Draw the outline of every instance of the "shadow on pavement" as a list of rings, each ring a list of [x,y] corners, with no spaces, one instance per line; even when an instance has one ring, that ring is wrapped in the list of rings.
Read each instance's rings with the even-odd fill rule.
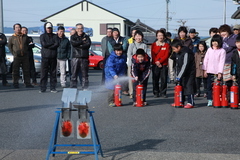
[[[117,155],[126,153],[130,152],[139,151],[137,152],[141,151],[150,150],[152,151],[156,149],[154,148],[160,143],[164,142],[166,140],[158,139],[148,139],[141,141],[134,144],[121,147],[114,148],[110,150],[106,150],[104,153],[105,157],[107,157],[111,156],[112,158],[112,160],[115,160]],[[124,157],[120,158],[121,159],[123,159],[132,154],[128,154],[130,155],[125,155]],[[119,160],[119,157],[117,159]]]

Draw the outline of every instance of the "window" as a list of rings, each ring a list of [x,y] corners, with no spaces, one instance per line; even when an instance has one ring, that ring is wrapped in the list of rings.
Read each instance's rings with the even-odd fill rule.
[[[58,28],[59,26],[63,26],[64,28],[64,24],[62,23],[57,23]]]
[[[106,24],[100,24],[100,35],[106,35],[106,32],[107,28],[118,28],[121,33],[120,27],[120,23],[108,23]]]

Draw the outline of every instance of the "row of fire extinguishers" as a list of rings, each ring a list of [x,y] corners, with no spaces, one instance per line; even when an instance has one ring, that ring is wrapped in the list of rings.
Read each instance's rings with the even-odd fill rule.
[[[225,82],[223,83],[222,84],[220,80],[215,80],[215,82],[213,84],[213,107],[218,108],[222,108],[220,107],[227,108],[229,107],[228,91],[228,87]],[[230,88],[230,108],[233,109],[238,109],[239,100],[238,97],[238,85],[235,80]],[[183,107],[182,96],[182,87],[179,82],[175,87],[174,96],[174,105],[176,108],[180,108]]]
[[[136,107],[142,107],[144,106],[143,97],[143,86],[139,81],[139,83],[136,87]],[[121,86],[122,85],[118,84],[116,86],[115,84],[114,93],[114,101],[115,105],[119,107],[120,106],[122,106],[122,96],[121,92],[122,92]]]

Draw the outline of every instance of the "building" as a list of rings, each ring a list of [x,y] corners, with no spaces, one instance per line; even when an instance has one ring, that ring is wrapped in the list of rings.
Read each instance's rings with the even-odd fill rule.
[[[47,17],[42,19],[41,21],[43,22],[47,22],[48,21],[53,23],[53,26],[63,26],[68,28],[66,35],[69,36],[69,32],[68,34],[69,29],[74,28],[77,23],[81,23],[85,26],[83,27],[91,28],[92,30],[92,35],[91,40],[94,41],[101,41],[102,37],[107,34],[106,33],[106,29],[109,27],[114,27],[118,28],[122,36],[126,36],[130,34],[131,27],[135,25],[135,23],[126,18],[119,15],[103,8],[93,3],[86,0],[82,0],[82,1],[64,9]]]

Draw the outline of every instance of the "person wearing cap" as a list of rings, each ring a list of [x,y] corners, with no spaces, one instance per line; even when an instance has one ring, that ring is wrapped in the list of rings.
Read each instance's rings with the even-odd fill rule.
[[[40,89],[39,93],[47,92],[46,91],[47,87],[48,75],[48,71],[50,74],[50,91],[53,93],[57,93],[56,88],[57,77],[56,73],[57,63],[57,49],[59,45],[58,39],[57,35],[53,33],[53,26],[51,22],[47,22],[44,24],[44,28],[45,32],[40,36],[41,47],[42,45],[41,54],[42,58],[41,63],[41,72],[40,85]]]
[[[91,40],[89,36],[84,32],[84,28],[83,24],[79,23],[77,24],[76,25],[76,32],[75,34],[71,36],[71,40],[70,41],[73,48],[72,49],[72,59],[71,66],[72,74],[70,87],[73,88],[77,88],[77,78],[79,74],[79,72],[81,72],[82,78],[82,82],[81,86],[83,90],[87,90],[89,85],[88,75],[89,67],[88,68],[89,62],[89,49],[91,45]]]
[[[195,29],[193,28],[189,30],[189,38],[192,40],[193,50],[194,55],[197,51],[197,46],[200,41],[200,39],[201,38],[197,37],[197,33]]]
[[[110,54],[108,48],[107,44],[110,39],[112,38],[112,28],[107,28],[106,32],[106,36],[103,37],[101,41],[102,55],[104,57],[103,61],[103,65],[105,66],[107,58],[108,58]],[[106,83],[105,82],[105,72],[103,68],[102,73],[102,84]]]
[[[240,25],[236,25],[238,24],[234,25],[233,29],[233,33],[236,35],[239,35],[240,33]]]
[[[71,51],[71,46],[69,41],[67,37],[66,39],[64,32],[65,34],[65,28],[63,26],[59,26],[58,29],[57,35],[58,35],[59,42],[59,46],[57,50],[57,66],[59,67],[60,71],[60,82],[62,87],[65,88],[66,86],[66,65],[67,61],[70,57]]]
[[[15,33],[10,37],[9,38],[8,45],[9,49],[13,55],[14,57],[12,69],[12,73],[13,83],[14,88],[19,88],[19,80],[20,66],[21,66],[23,73],[24,81],[26,88],[31,88],[35,87],[31,85],[30,82],[29,60],[28,45],[29,45],[27,36],[21,33],[22,26],[20,25],[22,24],[16,23],[18,24],[14,24],[13,27]]]
[[[123,49],[123,54],[126,55],[127,53],[128,47],[128,43],[126,37],[124,37],[120,36],[120,32],[118,28],[113,28],[112,37],[108,42],[108,46],[109,52],[110,53],[114,51],[113,47],[114,49],[115,44],[121,44]],[[125,84],[124,82],[122,86],[123,94],[125,95],[129,95],[128,90],[128,84],[126,80]],[[127,76],[127,71],[126,74]]]

